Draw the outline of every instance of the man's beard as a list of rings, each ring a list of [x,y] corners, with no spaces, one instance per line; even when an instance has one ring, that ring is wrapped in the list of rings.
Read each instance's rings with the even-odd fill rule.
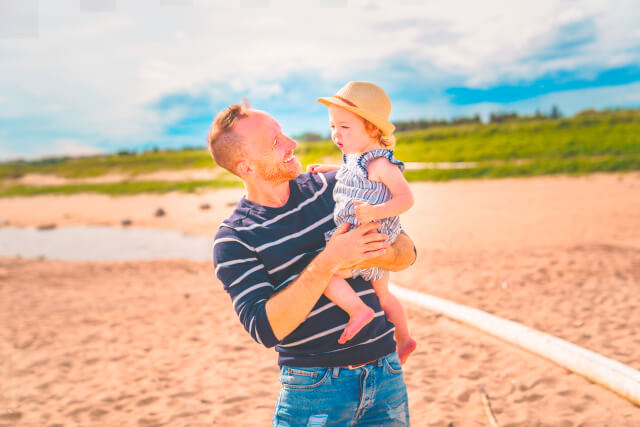
[[[297,161],[298,160],[294,160],[296,167],[288,167],[281,163],[275,165],[272,163],[265,164],[259,166],[265,166],[260,168],[262,177],[265,181],[270,182],[276,184],[289,181],[297,177],[301,172],[301,167]]]

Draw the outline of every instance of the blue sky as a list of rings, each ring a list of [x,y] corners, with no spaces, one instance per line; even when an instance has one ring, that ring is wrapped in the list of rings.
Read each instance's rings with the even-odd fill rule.
[[[567,0],[433,2],[425,0],[406,0],[392,3],[379,0],[309,0],[304,2],[267,0],[211,1],[179,0],[0,0],[0,160],[61,155],[77,155],[156,147],[204,146],[208,126],[217,111],[246,97],[254,107],[270,112],[291,136],[307,131],[327,133],[326,109],[315,98],[333,94],[349,80],[370,80],[385,88],[393,101],[392,119],[449,118],[477,113],[486,118],[492,111],[546,112],[555,104],[567,115],[586,108],[640,107],[640,11],[635,0],[619,0],[615,2]]]

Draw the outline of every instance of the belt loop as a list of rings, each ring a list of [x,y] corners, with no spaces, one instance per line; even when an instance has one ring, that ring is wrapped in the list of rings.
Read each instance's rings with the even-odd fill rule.
[[[338,377],[340,369],[340,367],[334,367],[333,369],[332,378],[334,378],[334,379]]]
[[[382,357],[378,359],[377,364],[378,367],[382,367],[383,366]]]

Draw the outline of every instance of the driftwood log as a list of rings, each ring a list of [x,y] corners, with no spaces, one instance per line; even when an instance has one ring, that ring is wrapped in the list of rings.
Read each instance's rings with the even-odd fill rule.
[[[411,303],[416,304],[482,331],[551,361],[596,383],[614,392],[640,406],[640,372],[628,366],[558,338],[512,321],[506,320],[474,308],[459,304],[436,297],[407,289],[394,284],[390,284],[391,291],[399,298]]]

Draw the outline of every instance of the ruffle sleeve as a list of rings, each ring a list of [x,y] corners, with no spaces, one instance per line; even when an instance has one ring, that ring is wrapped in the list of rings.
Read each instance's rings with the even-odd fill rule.
[[[388,159],[391,163],[398,166],[403,173],[405,168],[404,163],[396,159],[393,154],[393,151],[388,149],[376,149],[371,151],[364,153],[360,156],[358,160],[358,164],[359,168],[363,171],[365,177],[368,178],[368,173],[366,168],[369,163],[373,160],[379,157],[384,157]]]

